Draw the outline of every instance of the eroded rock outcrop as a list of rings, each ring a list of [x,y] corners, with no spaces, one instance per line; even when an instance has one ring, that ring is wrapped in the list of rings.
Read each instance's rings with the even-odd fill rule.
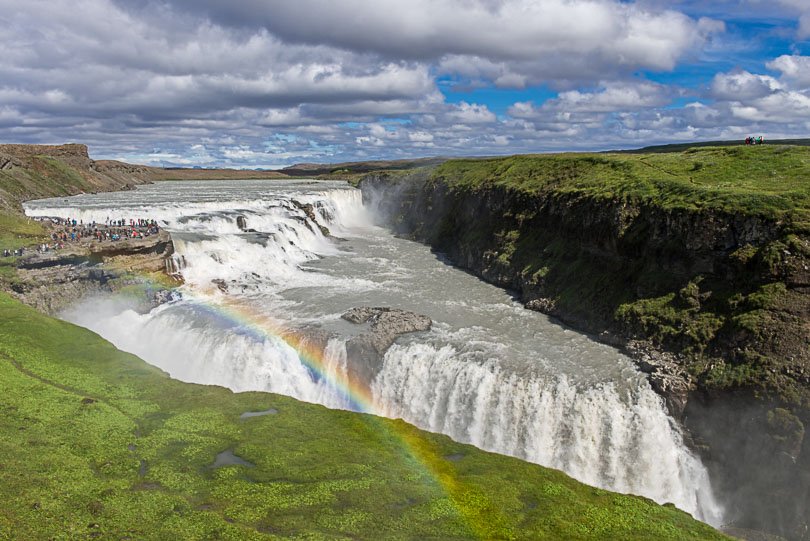
[[[314,210],[315,207],[310,203],[305,204],[293,199],[291,202],[298,208],[304,212],[307,217],[312,223],[316,224],[319,229],[324,236],[330,236],[330,230],[325,226],[320,223],[316,214]],[[310,227],[309,222],[304,222],[307,227]]]
[[[677,418],[682,418],[689,398],[689,393],[695,389],[695,383],[691,375],[684,368],[684,362],[680,360],[672,353],[661,351],[650,344],[641,341],[631,340],[626,345],[626,350],[635,361],[640,370],[648,375],[648,379],[652,388],[665,399],[668,410]]]
[[[148,275],[165,272],[166,260],[173,254],[173,244],[168,233],[162,231],[157,235],[141,239],[129,239],[116,242],[87,242],[82,244],[68,245],[64,250],[43,252],[29,252],[17,261],[17,279],[10,288],[17,298],[46,314],[55,314],[82,299],[89,296],[114,292],[126,288],[143,293],[139,299],[142,309],[147,310],[170,299],[171,295],[168,288],[159,285]]]
[[[375,308],[367,307],[358,307],[350,310],[341,316],[344,320],[357,324],[368,324],[369,330],[349,340],[346,344],[347,356],[354,371],[368,385],[373,379],[380,367],[384,354],[399,336],[409,333],[430,330],[432,322],[429,317],[404,310],[380,307]]]

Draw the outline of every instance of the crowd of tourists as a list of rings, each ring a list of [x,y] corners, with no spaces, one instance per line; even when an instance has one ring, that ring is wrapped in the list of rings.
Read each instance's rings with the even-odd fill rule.
[[[750,136],[746,137],[745,141],[745,145],[760,145],[764,143],[764,139],[761,135],[760,136],[754,137],[755,136]]]
[[[139,239],[160,233],[160,227],[156,220],[150,219],[111,220],[108,218],[103,224],[92,221],[88,223],[72,218],[44,218],[38,220],[49,223],[53,229],[50,234],[51,242],[40,244],[36,250],[40,252],[46,252],[63,249],[67,244],[85,242],[115,242],[124,239]],[[6,248],[3,252],[3,257],[23,256],[23,248],[11,251]]]

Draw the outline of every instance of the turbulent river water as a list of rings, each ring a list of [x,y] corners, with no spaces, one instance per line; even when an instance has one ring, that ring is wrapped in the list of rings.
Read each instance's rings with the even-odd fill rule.
[[[223,181],[158,183],[123,192],[34,201],[25,205],[28,215],[67,217],[102,223],[109,219],[158,219],[175,241],[175,260],[185,282],[177,299],[142,315],[117,298],[89,300],[65,312],[63,318],[86,327],[183,381],[226,386],[236,391],[257,390],[275,392],[334,408],[358,408],[350,389],[332,383],[350,371],[352,360],[346,356],[346,342],[360,328],[339,318],[349,308],[361,306],[395,307],[430,316],[433,329],[401,337],[386,353],[370,385],[370,412],[403,420],[481,448],[563,470],[583,482],[613,490],[644,495],[661,503],[669,502],[716,526],[722,522],[722,510],[713,494],[705,467],[684,444],[680,429],[630,360],[615,350],[551,322],[546,316],[525,309],[505,292],[448,265],[423,245],[397,238],[374,224],[373,212],[363,206],[361,192],[340,182],[296,181]],[[333,334],[316,367],[279,335],[278,329],[321,329]],[[255,331],[272,320],[270,332]],[[330,229],[326,237],[319,226]]]

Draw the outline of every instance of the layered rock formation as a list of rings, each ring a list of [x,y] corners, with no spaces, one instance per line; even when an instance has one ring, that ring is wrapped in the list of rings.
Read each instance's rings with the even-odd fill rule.
[[[168,233],[162,230],[159,234],[142,239],[129,239],[116,242],[89,242],[79,245],[68,245],[64,250],[41,253],[30,252],[17,260],[17,278],[10,288],[13,295],[25,303],[47,314],[55,314],[85,297],[128,289],[136,294],[141,307],[145,310],[169,299],[169,283],[162,285],[150,276],[160,277],[167,268],[167,262],[173,252],[173,244]]]

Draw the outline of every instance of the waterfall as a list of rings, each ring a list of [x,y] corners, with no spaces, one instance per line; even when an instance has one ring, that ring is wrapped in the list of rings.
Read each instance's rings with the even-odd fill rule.
[[[386,354],[383,367],[373,385],[374,397],[382,415],[403,419],[423,429],[446,434],[458,441],[470,443],[478,447],[562,470],[580,481],[620,492],[642,494],[662,503],[671,502],[702,520],[715,524],[721,522],[721,511],[712,494],[707,472],[700,462],[685,446],[679,430],[667,416],[662,401],[640,376],[635,386],[621,392],[610,382],[580,389],[566,377],[520,376],[503,369],[492,359],[480,363],[461,360],[452,346],[436,347],[416,342],[407,346],[394,345]]]
[[[377,303],[408,304],[439,321],[432,331],[408,337],[389,349],[370,384],[374,413],[407,421],[477,447],[559,469],[590,485],[647,496],[661,503],[670,502],[711,524],[720,524],[722,511],[714,498],[705,468],[684,443],[679,427],[667,415],[662,401],[627,358],[576,333],[559,329],[536,314],[496,297],[495,289],[441,263],[423,247],[394,238],[371,225],[359,192],[345,186],[265,182],[248,185],[256,197],[245,197],[246,184],[198,183],[192,199],[180,184],[142,187],[126,196],[102,195],[28,203],[28,215],[74,217],[86,222],[136,218],[158,219],[171,232],[176,252],[173,267],[185,280],[182,298],[142,315],[108,298],[72,308],[62,316],[97,332],[118,346],[167,371],[172,377],[195,383],[224,385],[236,391],[270,391],[335,408],[350,409],[354,401],[332,383],[349,378],[353,359],[347,358],[345,342],[354,330],[338,317],[348,307]],[[257,317],[280,318],[290,328],[328,330],[331,337],[320,346],[319,362],[314,366],[276,332],[257,333],[250,322],[232,318],[220,308],[233,300]]]

